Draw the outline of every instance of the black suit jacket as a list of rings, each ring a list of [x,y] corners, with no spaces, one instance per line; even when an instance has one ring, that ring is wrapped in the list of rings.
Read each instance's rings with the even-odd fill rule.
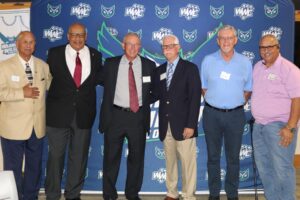
[[[156,71],[155,84],[155,92],[157,96],[160,101],[159,110],[159,136],[161,141],[163,141],[166,135],[169,122],[173,137],[177,140],[184,140],[183,135],[184,128],[193,128],[195,131],[193,137],[198,136],[198,132],[197,128],[198,124],[198,118],[201,100],[201,84],[200,80],[199,71],[196,65],[188,61],[182,60],[184,59],[179,59],[179,61],[174,72],[168,91],[166,85],[166,72],[167,62],[158,67]]]
[[[103,98],[101,106],[100,115],[100,119],[99,128],[100,132],[105,133],[110,126],[112,118],[113,100],[114,102],[115,91],[117,78],[119,66],[122,56],[116,56],[118,57],[107,58],[104,65],[103,71],[104,71],[103,75],[104,87]],[[140,57],[142,65],[142,80],[144,80],[143,77],[149,77],[151,81],[142,81],[142,102],[143,120],[143,124],[145,132],[149,132],[150,122],[150,104],[154,102],[154,97],[152,96],[152,92],[154,84],[153,83],[155,72],[155,67],[156,67],[155,63],[146,58]]]
[[[66,63],[65,52],[66,45],[51,48],[48,52],[48,57],[47,61],[49,65],[50,71],[53,77],[46,101],[46,120],[47,126],[50,126],[60,128],[65,128],[69,126],[76,112],[77,126],[82,129],[90,129],[94,121],[96,110],[96,91],[97,77],[101,71],[102,54],[95,49],[89,47],[91,64],[91,69],[90,74],[78,89],[75,84],[75,83]]]

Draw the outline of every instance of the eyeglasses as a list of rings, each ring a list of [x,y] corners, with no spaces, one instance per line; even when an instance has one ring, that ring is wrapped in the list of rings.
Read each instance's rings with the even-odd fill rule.
[[[235,38],[235,36],[227,37],[225,37],[219,36],[218,39],[223,42],[226,41],[230,41],[230,42],[234,40]]]
[[[74,37],[75,39],[75,37],[84,38],[86,35],[86,33],[68,33],[70,37]]]
[[[279,47],[279,44],[273,44],[275,45],[263,46],[259,46],[259,50],[263,51],[268,50],[270,50],[275,47]]]
[[[179,44],[170,44],[168,45],[162,45],[162,49],[164,50],[168,49],[172,49],[177,45]]]

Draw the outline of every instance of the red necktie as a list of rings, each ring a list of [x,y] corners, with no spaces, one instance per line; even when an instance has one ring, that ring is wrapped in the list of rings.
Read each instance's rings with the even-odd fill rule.
[[[138,101],[137,90],[134,75],[132,67],[133,63],[131,62],[129,62],[129,70],[128,74],[129,86],[129,90],[130,104],[130,108],[133,112],[137,112],[139,109],[139,105]]]
[[[73,78],[75,83],[77,87],[78,88],[79,88],[81,84],[82,68],[82,64],[79,56],[79,52],[77,52],[76,60],[76,64]]]

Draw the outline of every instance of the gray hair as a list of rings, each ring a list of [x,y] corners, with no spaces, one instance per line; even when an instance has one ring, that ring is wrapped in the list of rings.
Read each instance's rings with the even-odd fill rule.
[[[162,40],[161,42],[162,44],[165,38],[169,38],[169,37],[174,39],[174,44],[178,44],[179,45],[180,44],[179,41],[178,37],[172,34],[168,34],[170,35],[165,35]]]
[[[123,43],[125,43],[126,38],[130,36],[133,36],[138,38],[140,42],[141,44],[141,42],[140,38],[138,34],[134,32],[130,32],[126,34],[123,39]]]
[[[235,38],[237,36],[237,32],[235,28],[233,26],[229,25],[225,25],[219,29],[218,32],[218,36],[219,38],[219,33],[223,30],[232,30],[234,34]]]
[[[272,34],[265,34],[267,35],[263,35],[260,40],[260,44],[262,40],[266,38],[270,38],[274,40],[278,45],[280,45],[278,40],[276,36]]]

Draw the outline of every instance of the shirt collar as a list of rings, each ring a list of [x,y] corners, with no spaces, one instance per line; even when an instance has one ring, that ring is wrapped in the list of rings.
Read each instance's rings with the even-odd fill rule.
[[[32,55],[28,61],[26,61],[18,54],[17,54],[20,61],[23,66],[26,66],[26,62],[27,64],[28,62],[29,66],[33,66],[33,58],[31,57],[33,57]]]
[[[179,56],[177,56],[177,57],[172,63],[174,68],[175,67],[176,67],[179,61]],[[171,62],[167,61],[167,65],[171,64]]]
[[[232,58],[229,60],[229,62],[235,59],[236,57],[237,52],[236,52],[234,48],[233,52],[234,50]],[[225,61],[221,54],[221,50],[219,48],[218,53],[219,54],[217,54],[219,58],[220,59]]]
[[[76,50],[72,48],[70,44],[69,43],[66,47],[68,52],[72,53],[70,54],[72,55],[76,55],[77,53],[77,51]],[[78,51],[79,53],[79,55],[84,55],[82,54],[86,53],[88,47],[85,45],[84,46],[84,47]]]
[[[267,66],[263,64],[263,60],[260,61],[262,66],[266,68],[272,68],[272,69],[277,67],[278,66],[279,66],[282,61],[282,57],[281,54],[279,54],[275,61],[271,66],[267,67]]]
[[[130,62],[124,54],[121,59],[121,62],[124,64],[128,64]],[[137,56],[132,62],[134,66],[138,61],[140,58],[140,57],[138,54]]]

